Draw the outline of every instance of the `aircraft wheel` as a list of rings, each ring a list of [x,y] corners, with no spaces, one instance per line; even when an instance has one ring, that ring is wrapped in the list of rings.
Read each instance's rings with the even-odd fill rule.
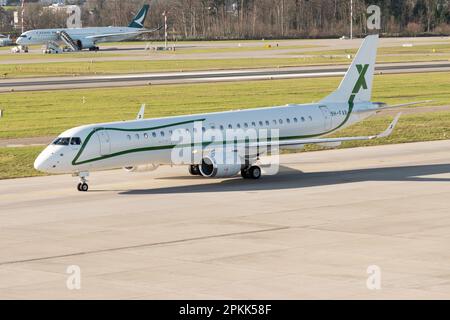
[[[196,176],[201,175],[200,170],[198,165],[193,165],[189,166],[189,173],[194,176]]]
[[[89,188],[87,183],[79,183],[78,186],[78,191],[83,192],[87,192]]]
[[[249,168],[246,168],[241,170],[241,174],[242,178],[246,179],[250,179],[250,177]]]
[[[261,178],[261,173],[262,175],[261,168],[257,166],[252,166],[249,170],[248,168],[248,173],[250,178],[256,180]]]

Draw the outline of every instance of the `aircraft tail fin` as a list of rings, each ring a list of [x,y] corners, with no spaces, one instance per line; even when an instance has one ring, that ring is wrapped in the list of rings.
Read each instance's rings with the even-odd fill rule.
[[[131,28],[144,28],[144,23],[146,18],[149,11],[149,5],[144,5],[142,9],[139,12],[133,19],[129,26]]]
[[[373,79],[375,68],[379,36],[371,35],[366,37],[352,63],[338,89],[322,101],[323,103],[332,102],[348,102],[352,103],[359,102],[368,102],[371,100]]]

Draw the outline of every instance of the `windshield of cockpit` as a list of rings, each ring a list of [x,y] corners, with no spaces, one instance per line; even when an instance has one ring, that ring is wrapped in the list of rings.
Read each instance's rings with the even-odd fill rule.
[[[59,137],[52,143],[53,145],[66,146],[70,145],[74,146],[78,146],[82,144],[82,142],[81,138],[77,137],[71,137],[73,138],[65,137]]]

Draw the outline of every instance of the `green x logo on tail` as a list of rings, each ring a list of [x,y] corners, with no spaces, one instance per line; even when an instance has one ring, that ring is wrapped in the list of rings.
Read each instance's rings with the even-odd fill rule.
[[[357,83],[356,83],[352,93],[355,94],[357,94],[360,90],[361,88],[366,89],[368,89],[367,83],[365,77],[369,67],[369,64],[363,65],[358,65],[360,64],[356,65],[357,71],[358,69],[359,77]]]

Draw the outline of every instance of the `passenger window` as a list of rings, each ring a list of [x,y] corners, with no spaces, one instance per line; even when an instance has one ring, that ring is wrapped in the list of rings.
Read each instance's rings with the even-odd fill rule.
[[[286,121],[289,125],[291,121],[290,120],[290,119],[287,119]]]
[[[148,134],[146,133],[144,133],[144,138],[147,139],[148,139]]]
[[[238,129],[242,127],[240,126],[242,125],[238,124],[236,126]]]
[[[140,138],[139,134],[135,134],[136,139],[139,140]]]
[[[152,132],[152,137],[155,138],[156,138],[157,134],[156,136],[156,132]]]
[[[294,122],[297,123],[298,123],[298,119],[296,118],[294,118]]]
[[[228,126],[229,129],[232,129],[233,127],[230,123]]]
[[[301,117],[301,121],[304,122],[305,122],[305,118],[303,117]]]
[[[220,130],[223,131],[224,130],[224,126],[222,125],[220,125]]]
[[[252,122],[252,126],[255,127],[256,127],[256,123],[254,122]]]
[[[274,119],[273,122],[276,126],[277,122],[276,119],[275,121]]]
[[[161,137],[164,137],[165,136],[165,132],[163,131],[160,132]]]
[[[129,135],[127,135],[127,139],[130,140],[131,140],[131,136]]]
[[[263,121],[259,121],[259,125],[262,126],[264,125]]]
[[[244,127],[247,128],[249,127],[248,123],[244,123]]]
[[[268,125],[269,127],[270,123],[269,121],[265,121],[267,127]]]
[[[309,120],[312,121],[313,120],[312,116],[309,116]]]

